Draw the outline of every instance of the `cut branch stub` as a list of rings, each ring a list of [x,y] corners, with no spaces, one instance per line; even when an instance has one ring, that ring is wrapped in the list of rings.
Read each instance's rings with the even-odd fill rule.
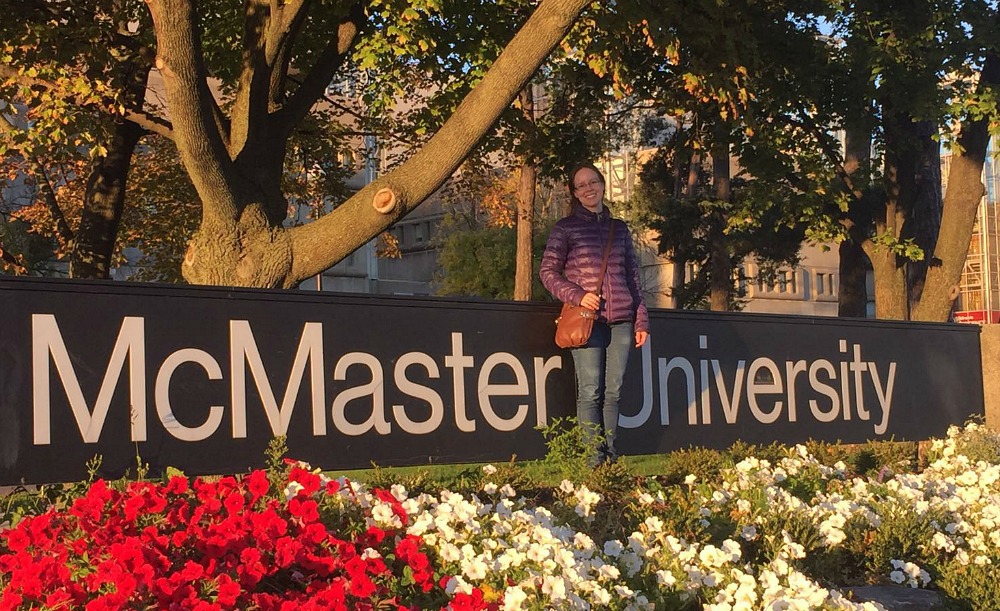
[[[372,204],[376,211],[382,214],[388,214],[394,211],[397,199],[393,191],[388,188],[382,188],[373,195]]]

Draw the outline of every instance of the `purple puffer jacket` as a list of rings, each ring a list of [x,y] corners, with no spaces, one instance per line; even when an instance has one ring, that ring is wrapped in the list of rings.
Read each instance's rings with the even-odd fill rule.
[[[634,320],[636,331],[649,331],[648,314],[641,293],[639,268],[633,247],[630,231],[623,221],[611,217],[606,207],[597,215],[577,203],[571,214],[556,223],[547,241],[539,272],[542,283],[554,297],[565,303],[579,305],[586,292],[595,292],[602,296],[602,304],[598,314],[599,319],[612,323]],[[596,286],[609,231],[612,221],[616,226],[602,289]]]

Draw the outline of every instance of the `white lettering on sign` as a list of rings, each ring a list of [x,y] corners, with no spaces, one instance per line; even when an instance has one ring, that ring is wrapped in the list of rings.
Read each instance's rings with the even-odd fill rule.
[[[36,313],[32,318],[33,408],[34,427],[33,436],[35,446],[50,444],[50,428],[49,423],[50,397],[49,358],[50,354],[67,397],[84,443],[96,443],[100,436],[112,399],[123,369],[125,358],[129,360],[129,383],[131,410],[131,441],[146,441],[146,395],[145,370],[144,319],[140,317],[125,317],[115,344],[97,397],[92,410],[88,407],[54,315]]]
[[[229,387],[233,438],[247,438],[247,391],[251,382],[256,390],[272,435],[286,435],[308,370],[313,436],[325,436],[330,421],[339,433],[357,437],[371,432],[389,436],[394,421],[407,434],[428,434],[442,426],[446,413],[444,397],[433,387],[413,381],[418,371],[431,380],[442,379],[439,364],[430,354],[410,351],[396,358],[391,380],[397,392],[414,400],[391,405],[392,422],[386,407],[385,370],[377,356],[364,352],[351,352],[341,355],[332,366],[332,382],[346,382],[349,369],[363,369],[364,384],[347,388],[339,384],[328,412],[325,406],[327,385],[322,322],[305,322],[283,392],[277,397],[272,382],[275,372],[268,373],[248,320],[229,321]],[[51,444],[51,363],[55,368],[84,443],[98,443],[128,359],[127,383],[129,391],[132,442],[147,440],[146,355],[144,318],[125,316],[92,408],[88,403],[54,315],[36,314],[32,316],[33,393],[34,445]],[[476,366],[475,357],[464,354],[463,333],[451,333],[451,353],[443,358],[444,368],[450,368],[455,425],[461,432],[474,432],[477,425],[475,413],[481,414],[488,426],[500,431],[512,431],[526,424],[534,396],[535,425],[547,424],[546,387],[550,374],[563,368],[563,356],[532,357],[532,375],[512,353],[497,352],[485,357],[476,377],[475,407],[466,404],[466,378]],[[171,436],[184,441],[200,441],[217,434],[225,416],[226,406],[211,405],[199,423],[180,423],[171,404],[170,387],[178,367],[190,363],[198,365],[210,382],[226,379],[218,358],[199,348],[182,347],[169,354],[155,370],[153,405],[161,425]],[[510,417],[501,417],[494,402],[499,397],[524,397]],[[504,370],[512,374],[514,382],[498,382]],[[425,420],[416,419],[411,414],[427,413]]]
[[[711,390],[713,382],[719,407],[727,424],[735,424],[740,417],[742,406],[746,405],[749,415],[760,424],[771,424],[784,417],[788,422],[798,422],[799,376],[805,374],[808,380],[809,410],[815,421],[826,423],[838,419],[851,420],[851,400],[853,396],[857,417],[864,421],[872,420],[872,413],[865,402],[865,391],[870,388],[877,399],[881,416],[873,428],[878,436],[886,433],[889,423],[897,366],[894,361],[885,365],[885,374],[880,373],[878,362],[863,360],[861,344],[848,345],[847,340],[839,340],[840,353],[852,355],[851,359],[835,364],[826,359],[807,360],[790,360],[780,363],[768,357],[749,359],[737,358],[729,369],[718,359],[700,359],[697,364],[700,375],[696,376],[695,366],[687,357],[659,358],[660,409],[661,425],[669,425],[669,390],[683,383],[687,398],[688,425],[711,424],[716,407]],[[699,336],[700,350],[708,350],[708,337]],[[633,426],[641,426],[644,422],[629,422]],[[839,372],[839,389],[833,383],[837,381]]]
[[[450,333],[450,354],[436,356],[420,351],[405,352],[386,365],[372,353],[354,351],[330,358],[322,322],[304,322],[289,369],[268,372],[249,321],[229,320],[228,360],[195,347],[179,347],[150,369],[154,373],[152,407],[164,431],[178,439],[194,443],[218,434],[229,410],[232,438],[247,438],[248,391],[253,384],[272,436],[287,434],[305,382],[309,385],[309,416],[313,436],[325,436],[331,423],[340,435],[391,435],[394,425],[405,434],[424,435],[438,430],[449,416],[449,401],[455,428],[464,434],[476,431],[481,418],[492,430],[510,432],[528,425],[532,407],[536,414],[530,425],[547,425],[547,385],[550,374],[563,368],[563,356],[532,356],[523,361],[509,351],[487,354],[481,363],[465,352],[465,336],[459,332]],[[714,419],[731,426],[746,418],[764,425],[800,421],[804,415],[819,423],[847,420],[872,421],[875,434],[884,435],[889,426],[898,363],[880,363],[865,358],[862,345],[838,339],[840,359],[776,359],[768,356],[732,355],[720,359],[711,354],[708,335],[697,338],[704,358],[654,357],[650,341],[641,349],[642,403],[637,413],[620,417],[624,428],[645,427],[653,417],[657,395],[660,426],[670,426],[671,398],[684,397],[687,426],[711,425]],[[131,440],[137,442],[147,440],[147,388],[145,320],[140,317],[124,317],[95,399],[88,402],[55,317],[49,313],[32,315],[33,435],[35,445],[51,444],[51,389],[60,383],[82,441],[97,444],[120,384],[128,387]],[[228,383],[230,405],[205,405],[203,415],[178,421],[169,393],[179,367],[193,363],[210,383]],[[332,403],[326,404],[328,388],[333,389]],[[475,384],[467,396],[466,383]],[[50,377],[54,365],[57,383]],[[228,372],[219,364],[229,362]]]

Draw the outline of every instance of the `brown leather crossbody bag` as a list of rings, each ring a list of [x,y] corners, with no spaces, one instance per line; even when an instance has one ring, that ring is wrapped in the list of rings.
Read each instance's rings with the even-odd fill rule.
[[[594,322],[597,316],[597,311],[588,309],[582,306],[564,303],[560,315],[556,320],[555,344],[562,348],[574,348],[586,345],[592,332]],[[614,219],[610,219],[608,240],[604,250],[602,264],[597,286],[599,291],[602,289],[614,232]]]

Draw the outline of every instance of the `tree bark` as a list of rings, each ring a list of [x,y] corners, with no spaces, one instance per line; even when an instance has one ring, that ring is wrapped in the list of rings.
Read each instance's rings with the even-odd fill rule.
[[[914,125],[914,141],[917,148],[915,152],[914,200],[905,229],[904,237],[912,239],[922,250],[925,256],[920,260],[908,260],[906,265],[909,306],[908,311],[912,311],[920,301],[924,287],[926,274],[935,248],[942,219],[942,190],[940,145],[934,137],[937,133],[937,126],[934,122],[922,121]]]
[[[197,29],[198,17],[192,0],[148,0],[158,42],[157,66],[162,73],[178,151],[203,204],[203,224],[190,244],[181,270],[191,283],[289,288],[330,267],[406,215],[442,185],[468,155],[568,31],[589,0],[543,0],[483,78],[429,142],[393,172],[373,182],[315,222],[286,230],[276,221],[274,211],[285,204],[278,187],[285,139],[293,126],[317,100],[358,33],[359,10],[345,17],[330,45],[285,105],[265,114],[255,96],[262,95],[270,104],[277,101],[272,89],[274,74],[266,78],[247,73],[241,81],[247,101],[241,107],[243,113],[253,112],[263,123],[247,123],[247,116],[232,116],[238,137],[232,140],[209,88]],[[269,51],[258,42],[250,49],[245,70],[283,69],[282,62],[259,61],[260,53]],[[268,27],[284,27],[285,20],[272,20]],[[357,10],[359,2],[344,2]]]
[[[525,158],[520,166],[517,205],[515,277],[513,299],[517,301],[528,301],[532,298],[534,205],[537,182],[537,168],[533,161]],[[534,97],[531,82],[519,94],[521,109],[528,123],[528,131],[534,131]],[[526,133],[525,138],[534,138],[534,133]]]
[[[858,241],[848,238],[841,242],[839,246],[838,314],[841,317],[856,317],[863,318],[867,316],[867,257]]]
[[[906,272],[905,266],[900,264],[899,259],[893,252],[885,248],[870,247],[865,250],[872,263],[874,278],[875,316],[879,319],[906,320],[909,316],[909,305],[907,293]]]
[[[838,317],[867,317],[867,271],[869,263],[862,246],[865,237],[864,232],[869,228],[870,218],[862,220],[856,210],[865,203],[852,193],[851,209],[855,210],[854,223],[846,238],[839,246],[838,301]],[[850,178],[850,183],[868,182],[867,169],[870,162],[871,140],[871,131],[862,126],[863,118],[855,118],[857,125],[848,126],[845,137],[844,173]],[[845,189],[850,190],[850,186],[845,185]]]
[[[710,310],[715,311],[729,311],[733,288],[733,264],[725,236],[726,218],[721,210],[712,211],[711,215],[713,221],[710,233],[710,247],[709,264],[711,268],[710,293]],[[716,201],[721,203],[730,201],[730,159],[729,144],[722,129],[718,129],[712,152],[713,172],[713,181]]]
[[[680,293],[686,282],[686,274],[687,260],[681,253],[675,250],[671,255],[672,270],[671,281],[671,288],[669,296],[669,308],[674,309],[681,309],[682,305]]]
[[[121,120],[116,122],[106,155],[95,160],[86,183],[82,214],[74,239],[70,258],[69,277],[74,278],[109,279],[113,253],[125,204],[127,178],[134,150],[144,132],[140,127],[131,121]]]
[[[676,173],[675,194],[687,200],[693,199],[696,193],[701,165],[701,154],[699,150],[692,150],[690,156],[687,174],[681,182],[682,175],[679,162],[675,161]],[[681,295],[687,282],[687,269],[688,257],[685,253],[675,249],[671,254],[672,271],[670,293],[670,307],[674,309],[682,309],[684,305]],[[677,150],[674,154],[677,158],[681,152]]]
[[[947,321],[959,292],[959,285],[969,247],[979,205],[985,193],[982,177],[989,137],[989,117],[985,116],[977,120],[965,119],[958,140],[961,149],[953,153],[949,171],[948,188],[944,198],[942,219],[937,241],[926,276],[923,293],[919,302],[914,308],[912,319],[923,321]],[[1000,87],[1000,57],[995,53],[987,53],[985,62],[977,88],[980,93]]]
[[[884,205],[875,216],[875,240],[868,240],[864,245],[865,251],[872,263],[874,275],[876,317],[880,319],[909,320],[910,312],[905,257],[895,251],[894,246],[905,237],[907,224],[913,209],[916,196],[916,143],[914,139],[914,123],[907,113],[898,111],[890,100],[884,100],[882,106],[885,146],[883,180],[885,191]]]

